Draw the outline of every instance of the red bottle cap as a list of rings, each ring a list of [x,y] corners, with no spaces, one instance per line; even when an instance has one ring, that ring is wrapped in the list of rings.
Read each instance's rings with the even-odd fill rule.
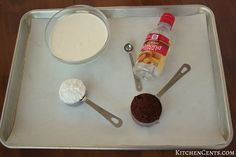
[[[160,21],[160,22],[164,22],[169,24],[171,27],[171,29],[175,21],[175,16],[173,14],[169,13],[165,13],[161,16]]]

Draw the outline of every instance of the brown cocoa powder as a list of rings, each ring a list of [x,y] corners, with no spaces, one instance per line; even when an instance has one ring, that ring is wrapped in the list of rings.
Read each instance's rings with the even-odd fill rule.
[[[141,122],[146,123],[151,123],[159,119],[162,111],[162,108],[160,100],[155,96],[151,94],[145,93],[135,96],[131,104],[131,112],[135,119]]]

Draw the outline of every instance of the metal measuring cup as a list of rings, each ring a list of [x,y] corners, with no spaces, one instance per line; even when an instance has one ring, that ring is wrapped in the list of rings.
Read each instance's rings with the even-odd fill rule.
[[[134,98],[131,104],[131,114],[134,121],[140,125],[145,126],[151,126],[159,122],[159,118],[161,114],[162,110],[162,104],[160,99],[163,94],[171,87],[181,78],[191,70],[191,66],[188,64],[183,64],[177,72],[165,86],[155,95],[154,95],[147,93],[140,94],[134,97]],[[137,115],[137,113],[135,113],[136,108],[137,110],[138,105],[143,105],[144,102],[150,103],[148,105],[156,106],[155,107],[155,111],[149,109],[151,108],[145,108],[141,111],[143,115]],[[148,120],[144,122],[145,121],[141,120],[143,118],[147,118]],[[151,113],[154,118],[147,114]]]

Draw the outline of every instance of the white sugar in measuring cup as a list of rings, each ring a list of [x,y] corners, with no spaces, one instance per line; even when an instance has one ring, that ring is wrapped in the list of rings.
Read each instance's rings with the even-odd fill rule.
[[[86,94],[86,88],[82,81],[78,79],[68,79],[63,82],[59,90],[60,99],[65,103],[69,105],[74,105],[78,103],[82,103],[84,102],[87,104],[99,113],[106,119],[114,126],[118,128],[122,126],[123,122],[120,118],[107,111],[101,107],[96,104],[92,101],[87,98],[85,92]]]

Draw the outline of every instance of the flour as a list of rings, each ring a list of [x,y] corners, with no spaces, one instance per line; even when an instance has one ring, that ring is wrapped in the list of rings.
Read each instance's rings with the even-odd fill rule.
[[[53,54],[57,57],[65,61],[73,62],[74,61],[80,61],[91,57],[98,53],[102,49],[105,44],[108,37],[108,31],[104,22],[98,17],[92,14],[88,13],[73,13],[75,14],[68,15],[58,20],[55,25],[50,36],[50,44]]]
[[[82,81],[78,79],[67,79],[69,80],[65,80],[61,85],[59,91],[60,100],[67,104],[74,104],[78,102],[84,97],[86,90],[86,88]]]

